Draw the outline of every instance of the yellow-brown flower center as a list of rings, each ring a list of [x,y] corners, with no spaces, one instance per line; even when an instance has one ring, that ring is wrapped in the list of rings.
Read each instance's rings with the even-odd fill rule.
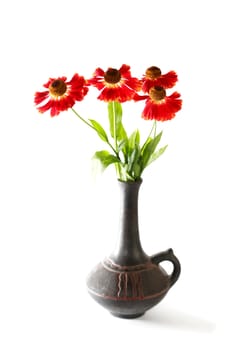
[[[104,75],[104,79],[107,83],[112,84],[117,84],[121,79],[121,75],[119,71],[119,70],[113,68],[109,68],[105,73]]]
[[[166,96],[166,92],[164,88],[159,86],[154,86],[156,87],[152,87],[149,91],[149,95],[151,99],[157,102],[162,101]]]
[[[154,79],[158,78],[161,74],[161,71],[158,67],[153,66],[149,67],[146,71],[146,73],[145,73],[147,78]]]
[[[50,94],[54,96],[55,97],[59,97],[64,95],[67,90],[67,86],[65,82],[63,80],[59,79],[55,80],[50,84],[49,89]]]

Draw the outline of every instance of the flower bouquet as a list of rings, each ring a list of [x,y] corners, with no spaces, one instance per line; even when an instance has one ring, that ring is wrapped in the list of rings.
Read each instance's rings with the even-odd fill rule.
[[[94,156],[101,164],[104,169],[112,164],[115,166],[119,182],[121,197],[119,233],[115,248],[111,254],[96,266],[90,273],[87,279],[87,285],[89,293],[97,302],[110,311],[113,315],[124,318],[135,318],[141,316],[149,309],[158,303],[177,280],[180,274],[180,264],[172,249],[150,256],[145,253],[140,242],[138,223],[138,193],[142,180],[142,173],[151,163],[164,153],[167,146],[158,147],[163,132],[157,133],[156,122],[163,122],[173,119],[182,106],[179,92],[167,94],[167,90],[173,88],[177,81],[177,75],[173,70],[163,75],[159,68],[152,66],[147,69],[141,78],[132,77],[129,65],[123,64],[119,69],[109,68],[105,71],[98,67],[91,78],[87,79],[75,73],[69,82],[66,77],[50,78],[44,86],[45,91],[35,93],[35,103],[41,114],[49,110],[52,117],[57,116],[61,112],[71,109],[78,118],[95,132],[106,145],[107,149],[96,151]],[[109,131],[106,131],[99,121],[92,119],[85,119],[74,109],[74,105],[82,101],[92,87],[96,88],[100,91],[98,99],[107,103]],[[152,121],[151,129],[145,140],[141,143],[141,135],[138,129],[129,134],[124,126],[123,119],[122,104],[128,101],[144,102],[141,114],[143,119]],[[173,264],[173,270],[170,275],[158,265],[166,259]]]
[[[122,181],[136,181],[140,179],[145,168],[165,152],[166,146],[157,149],[163,132],[156,133],[156,121],[162,122],[173,119],[176,113],[181,109],[182,103],[179,92],[174,92],[167,96],[167,90],[174,87],[177,81],[177,75],[174,70],[162,75],[160,68],[153,66],[149,67],[141,78],[131,77],[130,66],[123,64],[119,70],[114,68],[109,68],[105,71],[98,67],[91,78],[87,79],[80,75],[75,73],[69,82],[66,77],[50,78],[44,86],[45,91],[40,92],[36,92],[34,100],[39,112],[43,113],[50,110],[50,115],[53,117],[64,111],[71,109],[80,120],[95,131],[102,141],[106,143],[108,149],[95,152],[94,158],[100,161],[104,169],[111,164],[115,165],[118,179]],[[74,105],[82,101],[88,93],[89,89],[94,87],[100,91],[98,99],[107,103],[109,126],[109,132],[106,131],[99,121],[92,119],[85,119],[74,109]],[[123,122],[123,115],[122,104],[128,101],[144,101],[144,105],[141,113],[141,117],[146,120],[152,120],[153,122],[151,129],[147,138],[142,143],[140,132],[137,128],[131,135],[128,135]]]

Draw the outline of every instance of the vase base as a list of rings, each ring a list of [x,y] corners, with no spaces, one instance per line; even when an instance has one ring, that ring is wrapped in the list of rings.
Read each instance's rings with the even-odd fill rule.
[[[133,319],[138,318],[144,315],[144,312],[135,314],[124,314],[111,312],[111,314],[115,317],[127,319]]]

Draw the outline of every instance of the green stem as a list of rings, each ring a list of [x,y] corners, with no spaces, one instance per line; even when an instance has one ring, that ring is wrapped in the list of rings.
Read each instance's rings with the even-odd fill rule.
[[[153,138],[154,137],[155,139],[156,133],[156,121],[154,121],[152,127],[148,136],[145,142],[142,147],[142,151],[143,150],[145,146],[147,141],[153,132],[154,132]]]
[[[76,112],[74,108],[71,108],[71,109],[79,119],[90,127],[95,130],[95,128],[83,118]]]
[[[71,109],[78,118],[87,125],[91,128],[96,131],[96,130],[92,125],[78,114],[74,108],[71,108]],[[118,154],[114,148],[109,141],[106,141],[106,142],[113,151],[119,160],[120,160],[120,158]]]
[[[115,101],[113,101],[112,104],[113,110],[114,126],[114,131],[113,129],[114,137],[114,141],[116,152],[118,152],[117,136],[116,131],[117,127],[116,126],[116,112],[115,105]]]
[[[112,104],[113,120],[114,118],[113,129],[113,133],[115,149],[115,152],[118,158],[119,159],[120,159],[118,150],[117,135],[117,127],[116,122],[117,124],[116,117],[116,110],[115,101],[113,101]],[[118,163],[116,163],[115,166],[117,175],[120,180],[124,180],[123,177],[120,164]]]
[[[152,133],[154,128],[154,139],[156,135],[156,129],[157,125],[156,120],[155,120],[152,127],[151,133]]]
[[[154,133],[153,137],[157,136],[156,135],[156,121],[154,121],[150,132],[148,137],[150,137],[154,131]]]

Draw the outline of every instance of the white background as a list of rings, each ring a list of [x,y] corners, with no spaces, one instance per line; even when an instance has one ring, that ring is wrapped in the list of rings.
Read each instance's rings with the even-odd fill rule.
[[[114,1],[109,0],[91,1],[10,0],[1,2],[0,9],[0,237],[0,350],[107,349],[139,349],[146,347],[168,349],[231,349],[232,271],[231,251],[232,213],[232,18],[229,0],[195,1],[174,0]],[[172,247],[182,263],[182,276],[163,301],[137,321],[116,319],[90,299],[86,292],[85,279],[90,269],[109,252],[113,246],[118,220],[118,191],[114,171],[110,169],[94,180],[90,160],[94,152],[104,146],[71,112],[66,112],[55,118],[50,118],[49,114],[39,115],[33,104],[34,91],[40,91],[49,77],[67,76],[69,80],[75,72],[89,77],[98,66],[104,69],[110,66],[119,68],[122,63],[130,64],[133,75],[140,76],[148,66],[157,65],[165,72],[175,69],[179,76],[178,91],[183,95],[183,108],[174,120],[159,126],[164,131],[163,144],[169,143],[166,153],[144,173],[140,196],[140,227],[142,244],[148,255]],[[104,124],[106,120],[106,106],[92,98],[88,98],[76,108],[84,117],[95,118]],[[147,133],[151,125],[140,118],[142,105],[129,104],[126,108],[125,119],[129,117]]]

